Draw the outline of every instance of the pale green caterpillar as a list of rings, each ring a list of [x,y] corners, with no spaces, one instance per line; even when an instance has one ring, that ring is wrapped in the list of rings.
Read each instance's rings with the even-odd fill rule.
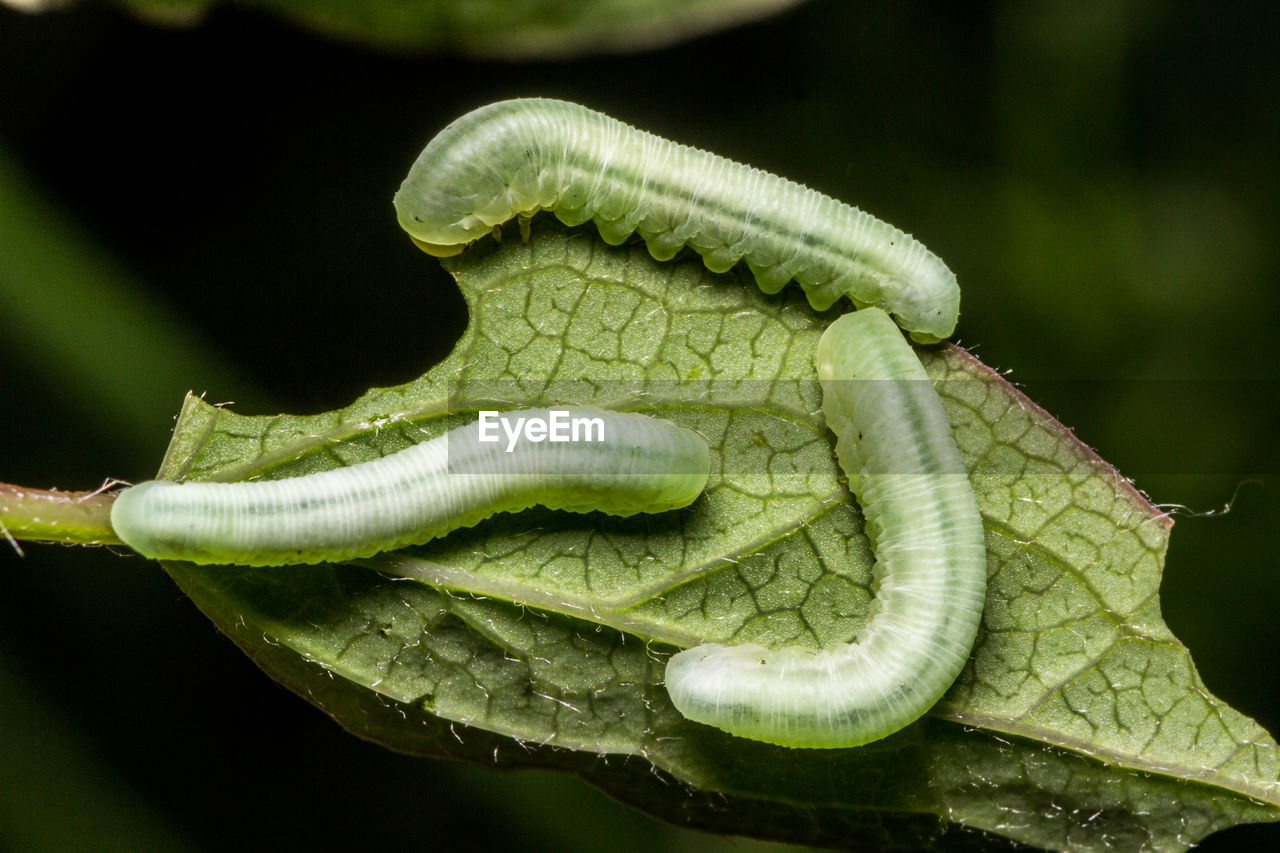
[[[394,199],[401,225],[424,251],[441,256],[452,255],[513,217],[548,209],[569,226],[593,220],[606,243],[618,244],[637,231],[655,258],[666,261],[687,244],[699,253],[710,270],[722,273],[743,259],[764,292],[773,293],[795,278],[816,310],[825,310],[845,295],[857,306],[880,305],[921,343],[935,342],[951,335],[958,317],[959,291],[954,274],[916,239],[860,210],[772,174],[652,135],[577,104],[545,99],[517,99],[486,105],[457,119],[432,139],[417,159]]]
[[[762,290],[773,293],[794,277],[820,311],[845,294],[862,310],[832,323],[820,342],[818,373],[824,387],[824,414],[838,437],[838,456],[864,509],[868,532],[877,550],[879,587],[875,613],[857,642],[825,651],[706,644],[675,655],[665,676],[672,701],[685,716],[741,736],[793,747],[846,747],[879,739],[917,719],[947,690],[966,662],[982,613],[986,581],[984,533],[976,502],[940,403],[919,362],[885,310],[920,343],[950,336],[958,316],[959,291],[953,273],[918,242],[885,222],[789,181],[646,133],[586,108],[554,100],[531,99],[497,102],[461,117],[430,141],[394,198],[400,222],[419,246],[431,254],[450,256],[510,218],[548,209],[570,226],[593,219],[606,242],[618,244],[637,231],[657,260],[667,260],[686,244],[702,255],[707,268],[720,273],[745,259]]]
[[[111,521],[120,539],[143,555],[158,559],[257,566],[343,561],[428,541],[498,513],[519,511],[537,505],[580,513],[598,511],[621,516],[674,509],[693,503],[706,486],[710,453],[703,437],[662,419],[585,407],[482,413],[481,420],[376,460],[289,479],[235,483],[150,481],[124,490],[112,506]],[[509,425],[524,417],[523,430]]]
[[[874,308],[842,316],[821,337],[817,357],[825,417],[837,436],[837,455],[866,517],[866,530],[878,558],[876,610],[856,642],[821,651],[799,648],[767,649],[761,646],[706,644],[678,653],[667,664],[666,685],[674,705],[685,716],[744,737],[792,747],[850,747],[881,738],[916,720],[946,692],[967,661],[983,611],[987,576],[984,531],[974,494],[937,394],[917,358],[887,314]]]
[[[879,561],[877,610],[857,642],[827,651],[705,644],[674,656],[667,669],[667,688],[681,713],[735,734],[788,746],[850,747],[883,737],[919,717],[944,693],[964,665],[975,636],[985,593],[985,551],[981,519],[940,403],[916,357],[884,310],[922,343],[949,336],[958,315],[958,287],[944,264],[910,237],[873,217],[781,178],[652,136],[582,107],[557,101],[526,100],[484,106],[454,122],[425,148],[395,198],[400,221],[417,244],[430,253],[449,256],[510,218],[548,208],[569,225],[594,220],[606,242],[618,243],[637,230],[659,260],[689,244],[715,272],[744,259],[766,293],[795,278],[819,310],[847,294],[857,307],[880,305],[837,320],[821,338],[818,369],[828,423],[838,435],[837,452],[865,514]],[[636,416],[612,415],[625,437],[599,444],[525,445],[527,452],[509,459],[478,444],[474,425],[374,462],[288,480],[242,484],[146,484],[124,491],[112,513],[120,537],[142,553],[159,558],[258,565],[352,559],[434,538],[498,512],[541,504],[562,509],[629,514],[684,506],[706,486],[708,449],[699,437],[671,425]],[[449,438],[467,448],[445,450]]]

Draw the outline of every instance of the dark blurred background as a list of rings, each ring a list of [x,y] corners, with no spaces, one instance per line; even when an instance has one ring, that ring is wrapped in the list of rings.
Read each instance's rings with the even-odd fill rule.
[[[246,413],[317,412],[346,404],[367,387],[409,381],[445,355],[466,323],[461,299],[437,263],[415,250],[397,227],[389,200],[421,145],[452,118],[493,99],[537,94],[579,100],[639,126],[802,181],[916,233],[959,274],[965,299],[957,340],[1012,379],[1178,518],[1164,581],[1164,612],[1215,693],[1274,732],[1280,731],[1280,652],[1274,639],[1280,582],[1273,530],[1280,513],[1280,397],[1272,334],[1280,314],[1280,156],[1280,6],[1117,0],[978,3],[814,0],[776,18],[645,54],[517,63],[390,55],[312,35],[259,13],[221,8],[195,29],[157,29],[100,6],[32,17],[0,7],[0,195],[0,216],[22,217],[0,267],[0,471],[0,482],[91,489],[108,476],[142,480],[157,468],[184,392],[191,388]],[[526,850],[708,849],[705,837],[666,828],[558,774],[497,772],[398,756],[357,740],[261,674],[179,594],[155,564],[98,550],[26,545],[24,559],[0,543],[0,847],[59,848],[88,822],[139,846],[208,848],[517,845]],[[1250,827],[1211,837],[1206,848],[1280,838],[1276,827]]]

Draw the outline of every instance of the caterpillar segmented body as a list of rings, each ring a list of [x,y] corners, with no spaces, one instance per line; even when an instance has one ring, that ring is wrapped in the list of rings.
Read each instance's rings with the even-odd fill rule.
[[[637,231],[657,260],[667,260],[686,245],[698,252],[710,270],[720,273],[745,260],[764,293],[775,293],[794,278],[817,310],[825,310],[845,295],[858,307],[876,305],[891,313],[922,344],[944,339],[954,331],[959,309],[959,289],[954,275],[943,262],[912,237],[865,212],[773,174],[650,134],[577,104],[547,99],[518,99],[489,104],[460,117],[431,140],[412,167],[394,200],[400,223],[422,249],[439,256],[452,255],[513,217],[548,209],[570,226],[593,220],[607,243],[618,244]]]
[[[260,566],[348,560],[428,541],[501,512],[514,512],[537,505],[575,512],[599,511],[620,516],[674,509],[692,503],[705,488],[709,463],[707,442],[694,432],[657,418],[584,407],[528,411],[509,414],[547,422],[558,412],[600,421],[600,441],[482,441],[479,421],[376,460],[294,478],[256,482],[230,483],[150,481],[124,490],[113,505],[111,523],[122,540],[141,554],[158,559]]]
[[[793,747],[849,747],[881,738],[917,719],[948,690],[968,659],[983,610],[987,578],[984,530],[972,489],[941,404],[918,359],[887,315],[875,308],[842,316],[826,330],[819,344],[817,360],[826,420],[837,435],[837,455],[861,504],[880,569],[877,610],[856,642],[820,651],[801,648],[767,649],[758,645],[705,644],[676,654],[668,663],[665,680],[674,705],[685,716],[745,737]]]
[[[837,436],[837,455],[860,502],[878,561],[876,611],[855,642],[826,650],[706,644],[676,654],[666,667],[667,690],[681,714],[741,736],[792,747],[848,747],[885,737],[919,717],[945,693],[966,662],[981,618],[987,580],[982,519],[940,401],[895,322],[921,343],[950,336],[958,317],[959,291],[953,274],[918,241],[870,215],[777,176],[657,137],[575,104],[531,98],[492,104],[460,117],[427,145],[394,198],[400,222],[421,249],[449,256],[514,217],[548,209],[570,226],[593,220],[605,241],[615,245],[637,232],[660,261],[688,245],[719,273],[745,260],[762,290],[772,294],[794,278],[820,311],[847,295],[859,310],[832,323],[820,341],[817,358],[825,418]],[[115,504],[112,519],[120,538],[145,555],[165,559],[262,565],[352,559],[434,538],[497,513],[534,505],[625,515],[687,506],[706,486],[709,450],[701,438],[672,424],[640,416],[585,410],[612,419],[614,439],[600,444],[525,445],[515,457],[478,443],[475,424],[376,461],[288,480],[234,484],[154,482],[125,490]]]

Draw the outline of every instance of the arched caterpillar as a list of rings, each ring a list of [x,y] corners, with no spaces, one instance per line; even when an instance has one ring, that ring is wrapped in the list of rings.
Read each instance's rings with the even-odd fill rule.
[[[877,305],[887,310],[920,343],[936,342],[951,335],[958,317],[959,291],[956,279],[943,262],[912,237],[862,211],[790,181],[710,153],[663,139],[581,106],[549,99],[516,99],[483,106],[454,121],[430,141],[411,168],[394,200],[401,225],[424,251],[440,256],[452,255],[513,217],[548,209],[569,226],[593,220],[606,243],[618,244],[637,231],[657,260],[668,260],[686,244],[699,253],[710,270],[720,273],[745,260],[763,292],[774,293],[795,278],[816,310],[825,310],[845,295],[858,307]]]
[[[785,179],[654,136],[575,104],[534,98],[500,102],[475,110],[450,124],[422,151],[394,199],[401,225],[430,254],[449,256],[513,217],[548,209],[568,225],[594,220],[604,241],[617,245],[637,231],[656,259],[667,260],[686,244],[698,252],[710,270],[722,272],[744,259],[764,292],[773,293],[794,277],[819,311],[846,294],[861,311],[832,323],[820,342],[818,364],[827,421],[838,436],[838,456],[864,511],[881,570],[877,611],[856,643],[824,651],[707,644],[676,654],[667,666],[667,690],[681,714],[742,736],[787,746],[844,747],[879,739],[917,719],[946,691],[965,663],[981,618],[986,582],[983,524],[945,415],[923,369],[885,310],[920,343],[950,336],[958,314],[959,291],[954,276],[940,260],[907,234],[864,213]]]
[[[576,512],[598,511],[621,516],[680,508],[693,502],[705,488],[709,465],[709,450],[704,438],[671,422],[643,415],[567,407],[553,410],[537,409],[505,414],[551,423],[559,414],[599,422],[599,441],[482,440],[484,419],[379,459],[289,479],[236,483],[150,481],[124,490],[112,506],[111,521],[120,539],[142,555],[158,559],[260,566],[349,560],[428,541],[501,512],[518,511],[536,505]]]
[[[825,417],[837,436],[837,453],[853,493],[859,498],[879,565],[875,612],[856,642],[821,651],[799,648],[768,649],[757,645],[704,644],[678,653],[668,663],[665,683],[674,705],[685,716],[745,737],[793,747],[851,747],[881,738],[920,718],[952,684],[968,658],[982,614],[986,585],[986,554],[983,525],[973,492],[941,404],[918,359],[886,313],[872,307],[839,318],[821,337],[817,357]]]
[[[942,409],[913,353],[883,310],[870,309],[840,320],[824,335],[819,357],[826,417],[839,436],[838,453],[864,508],[883,570],[878,611],[857,643],[827,651],[705,645],[675,655],[667,669],[668,690],[685,716],[749,737],[789,746],[852,746],[882,737],[916,719],[947,689],[966,660],[982,610],[986,571],[981,521]],[[880,220],[781,178],[652,136],[576,105],[532,99],[498,103],[461,117],[426,147],[395,198],[400,221],[420,247],[436,255],[452,255],[506,219],[548,208],[569,225],[594,219],[605,241],[618,243],[637,230],[659,260],[689,244],[714,272],[745,259],[763,291],[773,293],[794,277],[820,310],[847,294],[857,307],[881,305],[920,342],[949,336],[958,315],[958,288],[950,271],[918,242]],[[565,509],[608,511],[623,489],[597,458],[575,444],[568,452],[585,479],[536,475],[521,488],[515,472],[499,473],[428,520],[400,521],[402,502],[436,489],[382,464],[413,451],[307,478],[251,484],[148,484],[125,491],[117,505],[120,537],[151,557],[259,564],[347,559],[430,539],[496,512],[540,503]],[[680,478],[681,501],[693,501],[706,478],[704,444],[701,481]],[[239,515],[246,539],[227,527],[227,514]],[[697,454],[686,446],[673,459],[688,466]],[[360,496],[358,513],[342,505],[352,489]],[[846,383],[852,376],[893,381]],[[643,510],[628,500],[622,514]],[[656,510],[683,504],[659,501]]]

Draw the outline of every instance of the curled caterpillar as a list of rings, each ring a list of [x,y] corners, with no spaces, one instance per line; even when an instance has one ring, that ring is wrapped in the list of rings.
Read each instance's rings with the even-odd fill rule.
[[[792,747],[848,747],[881,738],[917,719],[946,691],[966,662],[981,616],[987,578],[982,520],[941,403],[894,321],[920,342],[936,342],[954,331],[960,298],[954,275],[919,242],[888,224],[792,182],[646,133],[575,104],[536,99],[499,102],[461,117],[426,146],[396,195],[397,216],[416,244],[433,255],[452,255],[510,218],[548,209],[569,225],[594,220],[604,240],[616,245],[637,231],[659,261],[691,246],[715,272],[745,260],[763,291],[773,293],[794,278],[820,311],[846,295],[860,310],[831,324],[818,347],[825,419],[837,435],[837,455],[863,508],[877,560],[877,610],[855,642],[824,650],[705,644],[674,655],[666,670],[667,691],[681,714],[741,736]],[[483,444],[476,424],[375,461],[288,480],[234,484],[153,482],[125,490],[113,508],[112,521],[120,538],[146,556],[197,562],[267,565],[345,560],[426,541],[500,512],[533,506],[624,515],[686,506],[706,487],[709,449],[698,435],[653,418],[583,410],[610,423],[607,442],[525,443],[511,453]]]
[[[453,255],[511,218],[548,209],[570,226],[593,220],[606,243],[618,244],[637,231],[657,260],[668,260],[686,244],[700,254],[709,269],[720,273],[745,260],[764,293],[775,293],[794,278],[817,310],[825,310],[845,295],[858,307],[880,305],[922,344],[944,339],[954,331],[959,309],[959,289],[954,274],[916,239],[869,214],[790,181],[710,153],[663,139],[581,106],[549,99],[515,99],[487,105],[460,117],[429,142],[412,167],[394,200],[401,225],[424,251],[440,256]]]
[[[674,705],[686,717],[744,737],[792,747],[850,747],[881,738],[916,720],[947,691],[968,659],[982,614],[987,578],[984,530],[973,492],[941,404],[918,359],[888,316],[875,308],[841,316],[821,337],[817,358],[825,418],[837,435],[837,455],[866,517],[866,529],[878,559],[876,611],[855,642],[819,651],[801,648],[767,649],[758,645],[705,644],[677,653],[668,663],[665,682]]]
[[[501,417],[551,425],[585,421],[583,435],[559,440],[525,430],[525,440],[509,440],[495,424],[481,420],[376,460],[289,479],[236,483],[149,481],[122,491],[113,506],[110,520],[120,539],[143,555],[158,559],[260,566],[349,560],[428,541],[501,512],[514,512],[537,505],[580,513],[598,511],[621,516],[680,508],[693,502],[706,486],[710,453],[703,437],[663,419],[584,407],[503,412]]]
[[[940,403],[923,369],[893,321],[923,344],[949,337],[958,317],[959,290],[953,273],[918,241],[870,215],[782,178],[648,134],[582,106],[548,99],[497,102],[460,117],[432,140],[418,158],[394,199],[401,224],[420,248],[439,256],[452,255],[508,219],[548,209],[568,225],[594,221],[605,241],[615,245],[637,232],[657,260],[669,259],[684,245],[695,249],[711,271],[721,272],[744,260],[764,292],[773,293],[794,278],[815,308],[823,311],[844,295],[862,310],[832,323],[819,345],[818,372],[824,391],[824,414],[838,437],[837,454],[863,509],[878,561],[877,610],[856,642],[825,650],[706,644],[676,654],[667,665],[667,690],[681,714],[741,736],[793,747],[846,747],[879,739],[917,719],[947,690],[967,660],[981,618],[986,581],[984,532],[976,501]]]

